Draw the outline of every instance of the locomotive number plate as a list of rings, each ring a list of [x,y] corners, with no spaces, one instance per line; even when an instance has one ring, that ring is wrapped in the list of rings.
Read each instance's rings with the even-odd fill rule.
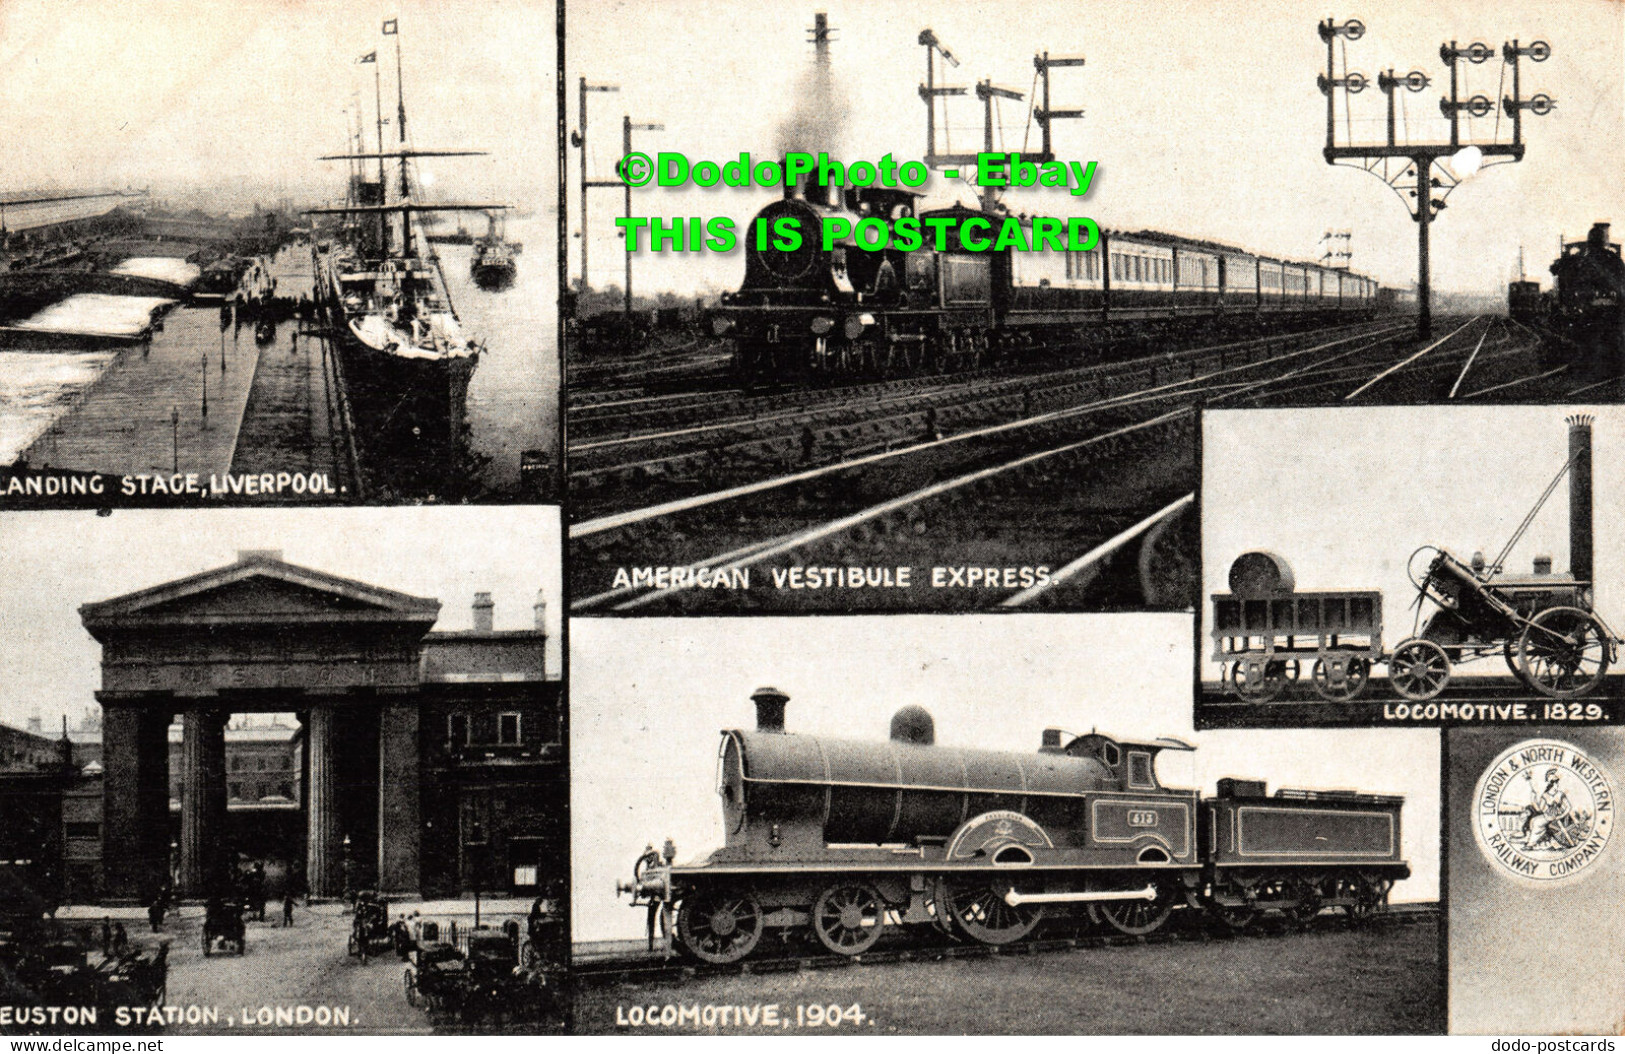
[[[1156,811],[1141,809],[1127,811],[1127,822],[1130,827],[1139,828],[1151,828],[1157,825],[1158,819]]]

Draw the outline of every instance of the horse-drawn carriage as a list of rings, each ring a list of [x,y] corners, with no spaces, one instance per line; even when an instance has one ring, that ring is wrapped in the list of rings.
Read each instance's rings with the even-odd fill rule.
[[[389,920],[389,902],[370,891],[360,893],[355,903],[351,930],[348,940],[348,955],[359,957],[364,965],[372,955],[384,954],[396,949],[396,939]]]
[[[201,933],[201,943],[204,956],[208,957],[215,951],[231,951],[240,955],[246,952],[245,904],[238,898],[227,899],[216,897],[206,901],[205,917]]]

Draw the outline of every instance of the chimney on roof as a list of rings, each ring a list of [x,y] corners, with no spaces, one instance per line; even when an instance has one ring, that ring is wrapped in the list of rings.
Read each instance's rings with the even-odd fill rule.
[[[533,606],[534,620],[534,629],[540,632],[546,629],[546,612],[547,606],[544,592],[539,589]]]
[[[238,551],[237,563],[278,562],[283,562],[283,551],[276,549],[247,549]]]
[[[488,633],[493,632],[494,614],[494,604],[492,600],[492,595],[488,592],[477,592],[473,604],[473,628],[475,632]]]

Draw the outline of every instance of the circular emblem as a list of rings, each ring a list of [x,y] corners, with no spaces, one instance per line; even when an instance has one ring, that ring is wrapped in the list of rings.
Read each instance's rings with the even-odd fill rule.
[[[1588,873],[1602,856],[1613,834],[1614,802],[1610,777],[1602,765],[1571,744],[1554,740],[1527,740],[1504,751],[1478,780],[1473,801],[1473,824],[1481,852],[1500,870],[1518,880],[1537,885],[1549,885],[1573,881]]]

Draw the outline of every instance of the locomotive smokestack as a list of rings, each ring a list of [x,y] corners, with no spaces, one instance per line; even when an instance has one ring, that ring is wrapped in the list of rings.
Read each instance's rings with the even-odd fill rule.
[[[1610,223],[1599,222],[1594,224],[1589,233],[1589,241],[1592,247],[1604,250],[1609,244]]]
[[[928,711],[918,705],[908,705],[899,709],[892,718],[890,728],[890,737],[893,741],[925,746],[934,745],[934,720]]]
[[[769,687],[761,687],[756,690],[751,697],[756,706],[757,718],[757,730],[767,732],[783,732],[786,705],[789,699],[788,695],[775,688]]]
[[[1570,572],[1577,581],[1593,581],[1592,442],[1592,415],[1576,414],[1569,417],[1570,503],[1569,517],[1570,537]]]

